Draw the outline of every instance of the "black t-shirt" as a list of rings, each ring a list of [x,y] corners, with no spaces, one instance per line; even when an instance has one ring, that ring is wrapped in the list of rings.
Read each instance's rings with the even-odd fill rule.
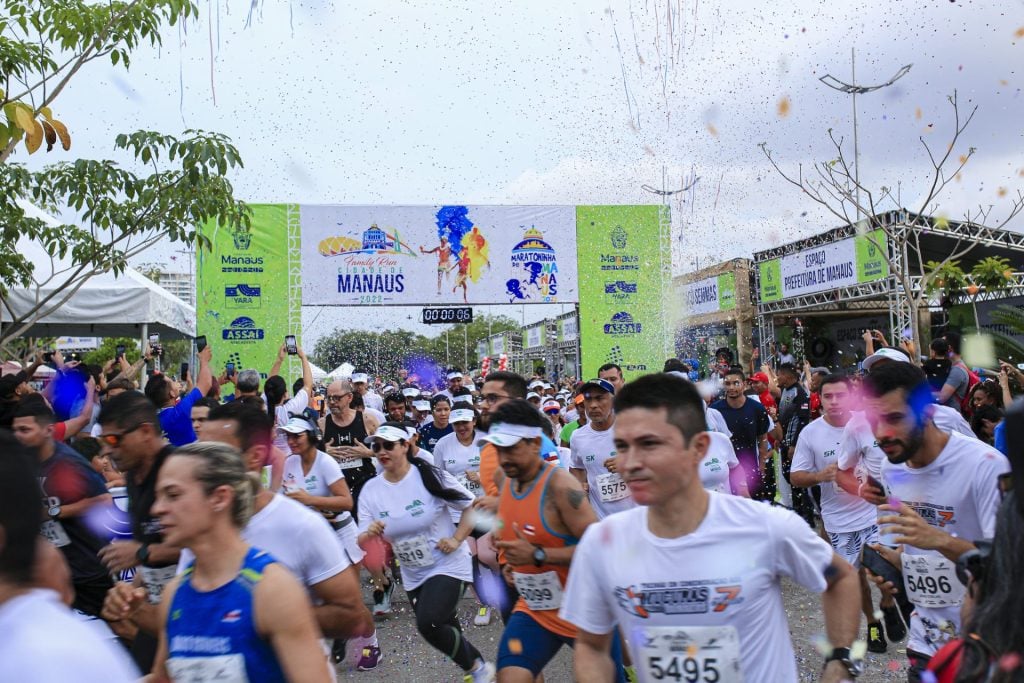
[[[81,455],[63,443],[55,443],[54,455],[41,463],[39,480],[43,495],[43,506],[46,511],[55,506],[66,506],[88,498],[100,496],[108,493],[104,480]],[[96,554],[107,543],[93,533],[82,516],[76,516],[44,521],[43,534],[62,551],[69,565],[73,584],[86,583],[109,578],[109,573]]]
[[[743,455],[757,454],[757,445],[760,437],[768,433],[769,425],[769,419],[765,409],[758,401],[746,398],[742,407],[738,408],[732,408],[725,399],[714,402],[711,407],[717,409],[722,415],[732,433],[731,439],[737,455]]]
[[[355,417],[349,425],[342,427],[337,425],[330,414],[326,417],[323,438],[323,446],[351,446],[357,443],[365,444],[367,434],[362,411],[356,411]],[[354,503],[358,503],[358,495],[364,483],[376,475],[376,469],[371,458],[362,458],[362,464],[357,468],[343,468],[342,472],[352,494]],[[354,504],[353,511],[358,508]]]
[[[150,512],[155,500],[157,478],[161,467],[166,459],[176,448],[172,445],[166,445],[158,453],[151,469],[143,481],[137,484],[129,472],[126,485],[129,501],[129,514],[133,539],[138,542],[151,545],[163,543],[163,535],[158,518]],[[157,567],[169,566],[176,563],[158,564],[147,563],[146,566]]]

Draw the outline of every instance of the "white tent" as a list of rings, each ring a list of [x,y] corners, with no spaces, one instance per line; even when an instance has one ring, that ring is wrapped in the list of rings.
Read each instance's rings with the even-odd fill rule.
[[[352,364],[345,362],[340,365],[328,374],[328,376],[334,379],[345,379],[350,378],[354,368]]]
[[[78,336],[112,337],[116,336],[142,338],[147,334],[159,333],[163,339],[190,338],[196,335],[196,310],[130,267],[119,275],[109,272],[90,277],[66,302],[50,311],[52,304],[42,309],[49,312],[32,326],[24,335],[39,337]],[[8,305],[18,317],[64,285],[73,267],[69,259],[61,259],[47,254],[41,245],[30,240],[19,240],[17,249],[35,265],[33,280],[38,286],[27,288],[10,288],[6,303],[2,308],[0,320],[5,325],[13,321]],[[34,206],[21,204],[27,215],[57,226],[61,223]],[[65,295],[57,294],[51,301],[58,302]]]
[[[310,362],[309,364],[312,372],[312,376],[315,381],[319,381],[324,379],[329,375],[323,369],[319,367],[314,363]]]

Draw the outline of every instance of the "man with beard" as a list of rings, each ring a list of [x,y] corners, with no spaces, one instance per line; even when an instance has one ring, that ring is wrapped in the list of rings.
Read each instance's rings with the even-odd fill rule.
[[[744,393],[745,383],[742,370],[732,367],[725,376],[724,381],[726,397],[712,404],[711,408],[718,410],[724,418],[731,434],[732,443],[741,467],[736,469],[745,474],[747,489],[756,500],[771,500],[771,494],[765,490],[763,475],[766,466],[762,454],[767,452],[766,440],[769,429],[769,421],[767,413],[762,405],[756,401],[747,398]]]
[[[872,546],[896,567],[901,567],[907,596],[915,608],[911,616],[907,655],[909,661],[908,682],[917,683],[934,652],[959,634],[965,588],[956,575],[956,560],[974,546],[973,540],[993,537],[1000,498],[997,478],[1010,470],[1008,459],[990,446],[957,433],[943,433],[932,421],[934,409],[930,387],[923,370],[909,363],[895,362],[872,368],[864,383],[866,415],[879,446],[886,458],[881,464],[881,490],[869,481],[860,488],[865,499],[880,506],[883,515],[878,519],[883,534],[893,533],[893,542],[902,545],[902,552],[881,545]],[[893,585],[886,583],[883,588],[892,592]]]

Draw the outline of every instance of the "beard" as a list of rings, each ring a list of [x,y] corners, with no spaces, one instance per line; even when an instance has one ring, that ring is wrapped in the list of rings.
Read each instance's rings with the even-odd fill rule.
[[[890,455],[886,453],[887,459],[893,464],[900,464],[904,463],[914,456],[920,449],[923,443],[925,429],[922,425],[915,428],[908,436],[907,441],[899,440],[886,440],[878,443],[880,448],[886,445],[898,445],[902,447],[902,451],[897,455]]]

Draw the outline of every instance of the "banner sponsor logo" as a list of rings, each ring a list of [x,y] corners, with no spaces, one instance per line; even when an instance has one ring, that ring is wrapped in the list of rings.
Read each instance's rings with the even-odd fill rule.
[[[224,293],[225,308],[230,309],[238,309],[259,308],[261,303],[261,286],[251,286],[243,284],[225,286]]]
[[[735,294],[735,273],[724,273],[723,274],[684,284],[684,296],[686,311],[689,315],[698,315],[732,310],[736,307]]]
[[[604,334],[609,335],[636,335],[642,333],[642,324],[634,320],[632,315],[625,311],[621,311],[613,315],[610,322],[603,325]]]
[[[760,297],[762,301],[776,301],[786,297],[799,296],[874,281],[888,276],[887,243],[884,231],[878,230],[868,235],[852,237],[811,249],[804,250],[759,264],[760,280]]]
[[[264,330],[256,327],[256,323],[251,318],[243,316],[233,319],[228,328],[222,330],[222,339],[234,341],[258,341],[264,339]]]
[[[604,297],[607,302],[612,303],[624,304],[633,301],[638,290],[637,282],[633,281],[617,280],[612,282],[606,282],[604,286]]]

